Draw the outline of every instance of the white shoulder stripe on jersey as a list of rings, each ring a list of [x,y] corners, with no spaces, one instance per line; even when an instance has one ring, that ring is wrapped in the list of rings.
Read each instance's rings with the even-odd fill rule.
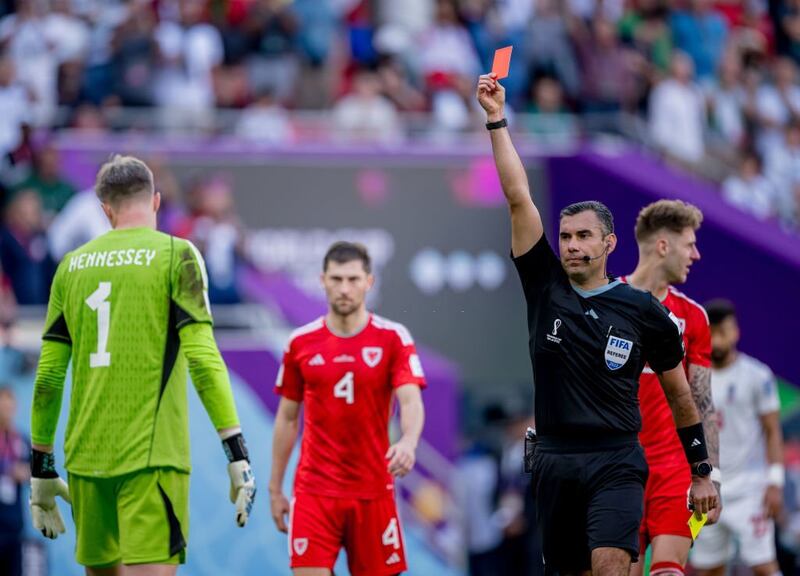
[[[281,363],[276,379],[276,387],[282,387],[283,385],[284,369],[284,365],[285,364]]]
[[[412,336],[406,327],[401,324],[373,314],[372,319],[372,324],[379,329],[391,330],[397,333],[401,340],[402,346],[411,346],[414,342]]]
[[[669,290],[676,296],[685,300],[700,310],[705,318],[707,325],[709,324],[709,321],[707,313],[704,307],[696,301],[689,297],[685,294],[670,285]]]
[[[324,324],[324,317],[319,317],[319,318],[296,329],[290,333],[289,342],[299,337],[313,332],[323,328]]]

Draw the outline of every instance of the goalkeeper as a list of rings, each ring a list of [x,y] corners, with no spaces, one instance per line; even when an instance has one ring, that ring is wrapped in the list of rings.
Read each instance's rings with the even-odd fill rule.
[[[63,257],[52,284],[42,348],[35,384],[32,412],[32,471],[31,510],[34,526],[47,537],[56,538],[65,528],[54,497],[71,501],[77,536],[76,558],[90,576],[114,576],[123,573],[172,576],[185,560],[190,466],[186,381],[187,366],[200,398],[220,436],[226,456],[238,526],[245,526],[255,495],[255,485],[226,370],[213,337],[204,261],[192,243],[156,231],[156,216],[160,203],[149,168],[137,158],[116,155],[99,169],[95,190],[114,229]],[[65,448],[69,488],[57,474],[52,450],[67,367],[71,359],[73,376]]]

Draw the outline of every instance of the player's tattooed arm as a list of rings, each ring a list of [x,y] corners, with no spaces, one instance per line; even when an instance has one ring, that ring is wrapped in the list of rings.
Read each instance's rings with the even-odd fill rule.
[[[659,379],[672,412],[675,423],[677,428],[682,428],[699,423],[701,420],[682,366],[683,365],[679,364],[675,368],[658,374]]]
[[[718,425],[712,397],[711,384],[711,368],[693,364],[689,364],[688,379],[693,399],[702,420],[710,462],[715,468],[719,468],[719,440]]]

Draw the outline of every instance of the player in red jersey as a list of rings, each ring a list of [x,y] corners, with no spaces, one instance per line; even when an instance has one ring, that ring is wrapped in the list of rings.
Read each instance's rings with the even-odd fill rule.
[[[281,397],[275,421],[271,480],[269,486],[272,515],[278,529],[289,534],[290,563],[295,576],[330,576],[342,544],[346,551],[351,575],[396,575],[406,570],[404,543],[394,497],[394,477],[402,477],[412,469],[424,419],[421,389],[425,387],[425,378],[411,335],[405,327],[367,312],[364,297],[373,284],[369,255],[362,245],[339,242],[331,247],[324,258],[322,280],[329,306],[327,314],[292,333],[274,389]],[[300,404],[305,403],[302,446],[291,505],[283,493],[282,484],[287,464],[297,436]],[[402,437],[390,447],[388,428],[394,396],[399,403]]]
[[[710,472],[719,493],[719,444],[710,383],[710,333],[708,320],[704,308],[671,286],[686,282],[691,264],[700,259],[695,233],[702,221],[702,213],[694,206],[678,200],[661,200],[644,207],[638,215],[635,232],[639,250],[639,262],[634,272],[624,280],[635,287],[649,291],[671,311],[680,325],[686,350],[684,365],[695,402],[702,418],[710,461],[714,468]],[[645,491],[644,513],[641,526],[641,559],[648,545],[652,545],[651,576],[682,576],[691,544],[691,535],[687,523],[691,514],[687,509],[687,494],[692,474],[705,473],[709,470],[690,470],[674,425],[671,411],[656,375],[647,366],[640,378],[639,394],[642,423],[640,438],[649,468],[649,475]],[[639,576],[642,572],[642,560],[632,566],[631,576]],[[709,523],[715,522],[721,510],[720,505],[709,513]]]

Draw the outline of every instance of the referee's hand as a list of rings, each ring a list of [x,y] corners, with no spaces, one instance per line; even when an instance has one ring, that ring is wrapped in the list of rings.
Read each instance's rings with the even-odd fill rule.
[[[692,482],[690,490],[689,499],[695,512],[700,513],[708,513],[719,505],[719,497],[716,488],[710,478],[706,477],[692,476]]]
[[[505,101],[505,90],[501,84],[496,80],[493,74],[480,75],[478,83],[476,96],[479,103],[486,113],[488,121],[495,121],[502,119]]]

